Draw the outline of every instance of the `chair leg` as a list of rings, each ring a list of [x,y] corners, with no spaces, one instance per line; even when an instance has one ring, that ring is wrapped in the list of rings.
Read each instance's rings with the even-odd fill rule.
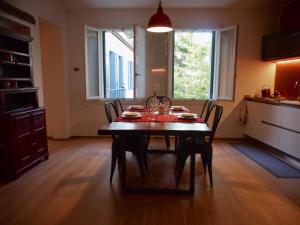
[[[110,179],[110,183],[112,183],[112,179],[114,174],[115,169],[118,158],[118,152],[116,147],[114,143],[112,145],[112,151],[111,166]]]
[[[203,166],[204,174],[206,174],[206,159],[205,154],[201,154],[202,166]]]
[[[178,161],[177,174],[176,179],[176,183],[178,186],[183,173],[186,161],[188,156],[184,154],[183,153],[181,157],[180,155],[180,159]]]
[[[144,181],[145,177],[144,166],[145,166],[144,159],[144,153],[142,153],[142,154],[138,151],[136,155],[137,159],[140,172],[143,179]]]
[[[169,151],[170,145],[170,140],[169,136],[166,135],[165,138],[166,146]]]
[[[209,176],[210,184],[211,188],[213,185],[213,181],[212,166],[212,152],[213,154],[212,150],[212,147],[210,147],[207,153],[207,161],[206,159],[207,163]]]
[[[178,136],[175,136],[175,151],[178,151]]]

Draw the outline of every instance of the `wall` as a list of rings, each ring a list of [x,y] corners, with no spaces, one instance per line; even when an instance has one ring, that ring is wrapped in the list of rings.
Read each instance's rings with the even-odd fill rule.
[[[296,81],[300,82],[300,59],[296,60],[286,61],[276,63],[276,69],[275,88],[273,89],[280,91],[281,95],[284,97],[292,98],[296,98],[298,93],[298,88],[295,87],[295,83]]]
[[[30,24],[6,14],[0,11],[1,14],[20,23],[23,23],[31,28],[31,34],[33,38],[32,46],[33,64],[33,73],[34,85],[39,88],[39,102],[40,106],[46,106],[44,101],[43,90],[43,84],[41,55],[40,40],[39,22],[39,18],[43,18],[43,19],[52,23],[59,27],[62,31],[63,41],[63,59],[65,63],[63,64],[64,76],[60,78],[65,81],[62,95],[60,97],[65,99],[66,103],[63,108],[58,107],[56,113],[62,115],[64,119],[64,124],[57,124],[59,130],[59,135],[53,134],[47,134],[50,136],[54,136],[57,138],[65,138],[69,137],[70,133],[69,126],[69,115],[68,93],[67,70],[67,65],[68,60],[67,53],[67,36],[66,32],[67,28],[66,18],[66,14],[63,8],[58,1],[44,0],[11,0],[7,2],[17,7],[18,8],[27,12],[35,17],[37,24],[35,25]],[[55,86],[53,86],[51,90],[55,91]]]
[[[224,112],[217,136],[222,137],[233,138],[242,137],[242,128],[238,126],[236,120],[239,104],[245,94],[249,94],[253,95],[259,92],[263,85],[274,86],[275,64],[271,62],[263,62],[260,60],[261,56],[261,39],[264,34],[270,33],[276,31],[278,18],[277,11],[273,10],[221,9],[165,9],[176,28],[219,28],[239,24],[239,30],[237,60],[237,68],[235,99],[233,102],[220,102],[224,107]],[[106,10],[82,11],[68,13],[69,55],[69,95],[72,96],[70,103],[71,135],[92,136],[97,134],[97,129],[106,123],[104,111],[103,102],[98,100],[87,101],[85,97],[84,45],[84,24],[101,28],[117,28],[128,27],[135,23],[146,26],[148,20],[155,10],[151,9],[131,9],[117,10],[108,9]],[[175,101],[174,104],[182,104],[187,105],[194,111],[200,112],[202,101]],[[151,61],[151,52],[149,52],[148,69],[152,68]],[[81,68],[78,72],[73,70],[74,66]],[[155,43],[148,43],[148,46],[155,46]],[[154,51],[150,47],[149,51]]]

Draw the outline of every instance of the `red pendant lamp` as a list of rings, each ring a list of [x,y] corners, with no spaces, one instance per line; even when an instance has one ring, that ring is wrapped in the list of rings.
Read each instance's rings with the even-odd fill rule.
[[[152,32],[161,33],[165,32],[169,32],[173,30],[171,21],[169,17],[163,12],[163,7],[162,9],[161,1],[159,1],[159,6],[158,4],[157,12],[153,15],[151,17],[148,23],[148,26],[147,31]]]

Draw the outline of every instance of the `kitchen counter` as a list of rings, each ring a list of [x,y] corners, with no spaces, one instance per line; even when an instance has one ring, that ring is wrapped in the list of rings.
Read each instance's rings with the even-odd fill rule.
[[[268,104],[277,105],[285,106],[289,107],[298,108],[300,109],[300,102],[291,100],[283,99],[276,99],[260,97],[255,97],[245,96],[244,98],[245,100],[255,102]]]

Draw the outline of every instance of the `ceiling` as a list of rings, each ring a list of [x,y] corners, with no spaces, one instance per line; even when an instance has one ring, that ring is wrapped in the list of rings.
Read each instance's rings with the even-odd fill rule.
[[[162,0],[163,7],[168,8],[256,8],[277,7],[283,4],[285,2],[288,0]],[[87,10],[105,8],[156,8],[158,0],[59,0],[64,5],[67,10]]]

